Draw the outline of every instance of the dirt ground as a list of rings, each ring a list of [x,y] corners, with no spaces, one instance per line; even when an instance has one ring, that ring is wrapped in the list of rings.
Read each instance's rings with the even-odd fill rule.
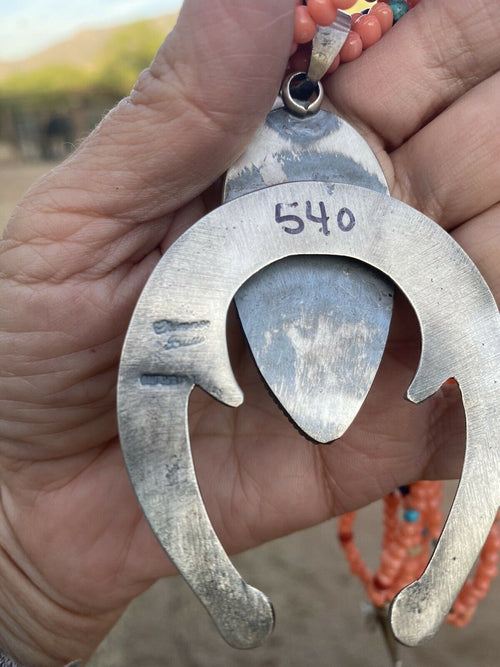
[[[335,538],[335,521],[274,542],[234,558],[236,565],[247,581],[266,592],[274,603],[277,617],[276,631],[265,647],[243,653],[229,648],[217,634],[209,618],[186,585],[178,577],[161,581],[134,602],[88,663],[88,667],[217,667],[223,666],[249,667],[387,667],[391,664],[380,633],[370,631],[362,610],[365,599],[360,585],[350,575]],[[461,631],[445,626],[432,641],[416,649],[402,649],[403,667],[497,667],[500,663],[500,583],[496,581],[488,598],[481,605],[472,623]],[[49,169],[51,165],[29,164],[0,165],[0,230],[19,197],[34,179]],[[363,511],[359,521],[360,546],[369,563],[374,567],[379,551],[380,506],[374,505]]]

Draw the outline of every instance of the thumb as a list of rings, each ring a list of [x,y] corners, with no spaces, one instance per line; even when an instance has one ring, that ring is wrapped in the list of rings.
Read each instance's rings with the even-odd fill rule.
[[[263,120],[277,93],[285,67],[292,37],[295,0],[253,0],[249,2],[221,0],[185,0],[176,26],[160,48],[151,66],[142,73],[131,94],[112,110],[69,161],[69,170],[57,172],[57,186],[77,191],[72,196],[71,209],[88,210],[90,200],[92,211],[101,217],[118,217],[134,222],[156,219],[176,209],[204,190],[240,155]]]

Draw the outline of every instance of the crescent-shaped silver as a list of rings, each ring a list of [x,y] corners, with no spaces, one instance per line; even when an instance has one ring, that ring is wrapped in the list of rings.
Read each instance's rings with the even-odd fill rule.
[[[151,527],[168,555],[207,609],[227,642],[242,649],[261,644],[273,629],[273,610],[266,597],[243,581],[227,557],[211,525],[198,488],[190,447],[187,413],[190,392],[196,384],[227,405],[236,406],[244,399],[230,366],[226,338],[226,314],[234,294],[248,278],[275,261],[294,255],[341,255],[362,261],[389,276],[404,292],[414,308],[421,328],[422,348],[419,366],[406,397],[417,403],[433,394],[447,378],[454,377],[461,388],[466,419],[467,444],[461,481],[441,537],[423,577],[400,593],[393,604],[391,618],[394,632],[401,641],[412,646],[435,632],[450,608],[488,535],[500,502],[500,422],[499,399],[500,318],[494,298],[471,260],[444,230],[422,214],[392,198],[355,186],[314,182],[303,182],[274,186],[237,199],[208,214],[179,239],[162,258],[140,297],[125,342],[119,375],[118,398],[119,429],[124,456],[135,491]],[[306,224],[300,233],[289,234],[275,219],[275,206],[292,202],[298,216],[308,203],[323,201],[331,222],[330,235],[319,234],[316,225]]]

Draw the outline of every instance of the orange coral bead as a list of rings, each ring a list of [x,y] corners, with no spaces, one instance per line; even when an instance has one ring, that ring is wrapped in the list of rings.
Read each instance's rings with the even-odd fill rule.
[[[429,492],[428,488],[423,483],[417,483],[411,486],[411,498],[424,498],[428,496]],[[375,7],[371,10],[370,14],[374,14]]]
[[[423,513],[427,508],[428,500],[424,497],[419,497],[412,499],[411,505],[412,509],[416,510],[421,513]]]
[[[398,587],[400,590],[404,588],[415,581],[415,577],[413,573],[412,572],[408,572],[404,571],[398,579]]]
[[[479,573],[475,577],[474,582],[474,586],[477,595],[484,594],[488,591],[491,585],[491,579]]]
[[[426,566],[430,549],[441,528],[442,516],[439,505],[442,494],[442,484],[433,482],[421,482],[410,486],[408,491],[395,493],[384,499],[384,521],[383,546],[380,565],[374,576],[363,562],[361,555],[354,542],[353,527],[355,513],[346,516],[347,522],[343,517],[339,523],[339,534],[351,571],[359,577],[363,583],[367,594],[375,606],[381,606],[391,601],[402,588],[420,577]],[[497,565],[500,559],[500,532],[498,524],[495,524],[484,546],[473,580],[467,580],[446,620],[457,627],[463,627],[471,620],[480,599],[485,597],[491,585],[491,581],[498,573]],[[402,507],[404,510],[402,522],[398,517]]]
[[[382,34],[384,34],[392,27],[393,23],[393,12],[391,7],[387,3],[379,2],[370,9],[370,15],[376,16],[381,26]]]
[[[325,26],[331,25],[335,20],[337,16],[337,7],[333,5],[331,0],[308,0],[307,7],[312,18],[318,25]]]
[[[480,563],[478,567],[478,573],[483,576],[487,577],[491,580],[498,576],[498,568],[494,565]]]
[[[388,545],[388,551],[392,554],[393,558],[397,558],[400,562],[403,559],[406,553],[406,548],[398,543],[397,542],[393,542]]]
[[[350,62],[356,59],[361,55],[363,48],[363,44],[360,35],[352,30],[350,30],[347,38],[344,44],[341,49],[340,54],[340,58],[341,62]]]
[[[468,624],[469,620],[469,618],[461,616],[458,616],[454,622],[455,627],[459,628],[463,628],[464,627]]]
[[[373,582],[376,589],[381,590],[386,589],[390,587],[392,583],[392,578],[387,575],[379,570],[375,576]]]
[[[381,557],[380,566],[386,572],[399,569],[400,565],[400,559],[396,558],[389,550],[383,552]]]
[[[330,66],[327,71],[327,74],[330,74],[337,70],[341,62],[340,55],[337,55],[336,57]]]
[[[342,525],[348,525],[352,526],[355,520],[356,516],[356,512],[349,512],[344,514],[340,517],[339,522]]]
[[[418,535],[421,530],[420,522],[412,523],[407,522],[402,524],[401,529],[401,537],[405,540],[413,538]]]
[[[476,596],[478,599],[478,601],[485,599],[489,591],[489,585],[488,587],[481,589],[482,590],[476,589]]]
[[[488,543],[490,543],[493,549],[500,550],[500,536],[498,526],[497,524],[494,524],[490,533],[490,535],[488,539]]]
[[[309,42],[314,38],[317,29],[316,24],[309,12],[307,7],[302,5],[298,5],[295,10],[294,40],[299,44],[304,44]]]
[[[476,595],[472,592],[470,592],[463,596],[461,599],[464,604],[469,610],[470,612],[474,610],[477,606],[478,599]]]
[[[381,25],[378,19],[375,15],[371,16],[370,14],[360,16],[354,23],[353,30],[359,34],[363,43],[363,49],[367,49],[378,41],[379,41],[382,35],[382,30]]]
[[[332,0],[332,4],[337,8],[343,10],[344,10],[351,8],[355,3],[356,5],[356,0]]]
[[[494,551],[487,552],[485,553],[483,549],[483,553],[481,555],[481,562],[482,562],[489,565],[497,565],[500,557],[499,556],[498,552]]]
[[[453,612],[459,616],[460,616],[464,615],[467,611],[467,607],[466,606],[461,600],[457,599],[454,603],[452,607]]]
[[[382,607],[385,603],[387,599],[387,597],[385,593],[381,591],[372,590],[371,592],[370,590],[369,596],[371,600],[375,607]]]

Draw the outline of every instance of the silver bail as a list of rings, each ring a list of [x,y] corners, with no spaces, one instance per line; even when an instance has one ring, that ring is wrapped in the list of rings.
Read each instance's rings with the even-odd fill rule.
[[[318,111],[324,98],[320,80],[325,75],[339,53],[347,38],[351,24],[351,14],[339,10],[335,21],[330,26],[318,26],[316,34],[313,40],[310,59],[307,72],[296,72],[289,75],[283,83],[281,95],[286,108],[293,113],[300,116],[312,115]],[[315,92],[316,97],[312,102],[308,101]]]
[[[339,10],[335,21],[330,26],[318,26],[317,31],[312,43],[312,47],[311,56],[307,72],[307,79],[316,85],[327,72],[330,67],[339,53],[346,40],[350,30],[351,24],[351,15],[346,12]]]

